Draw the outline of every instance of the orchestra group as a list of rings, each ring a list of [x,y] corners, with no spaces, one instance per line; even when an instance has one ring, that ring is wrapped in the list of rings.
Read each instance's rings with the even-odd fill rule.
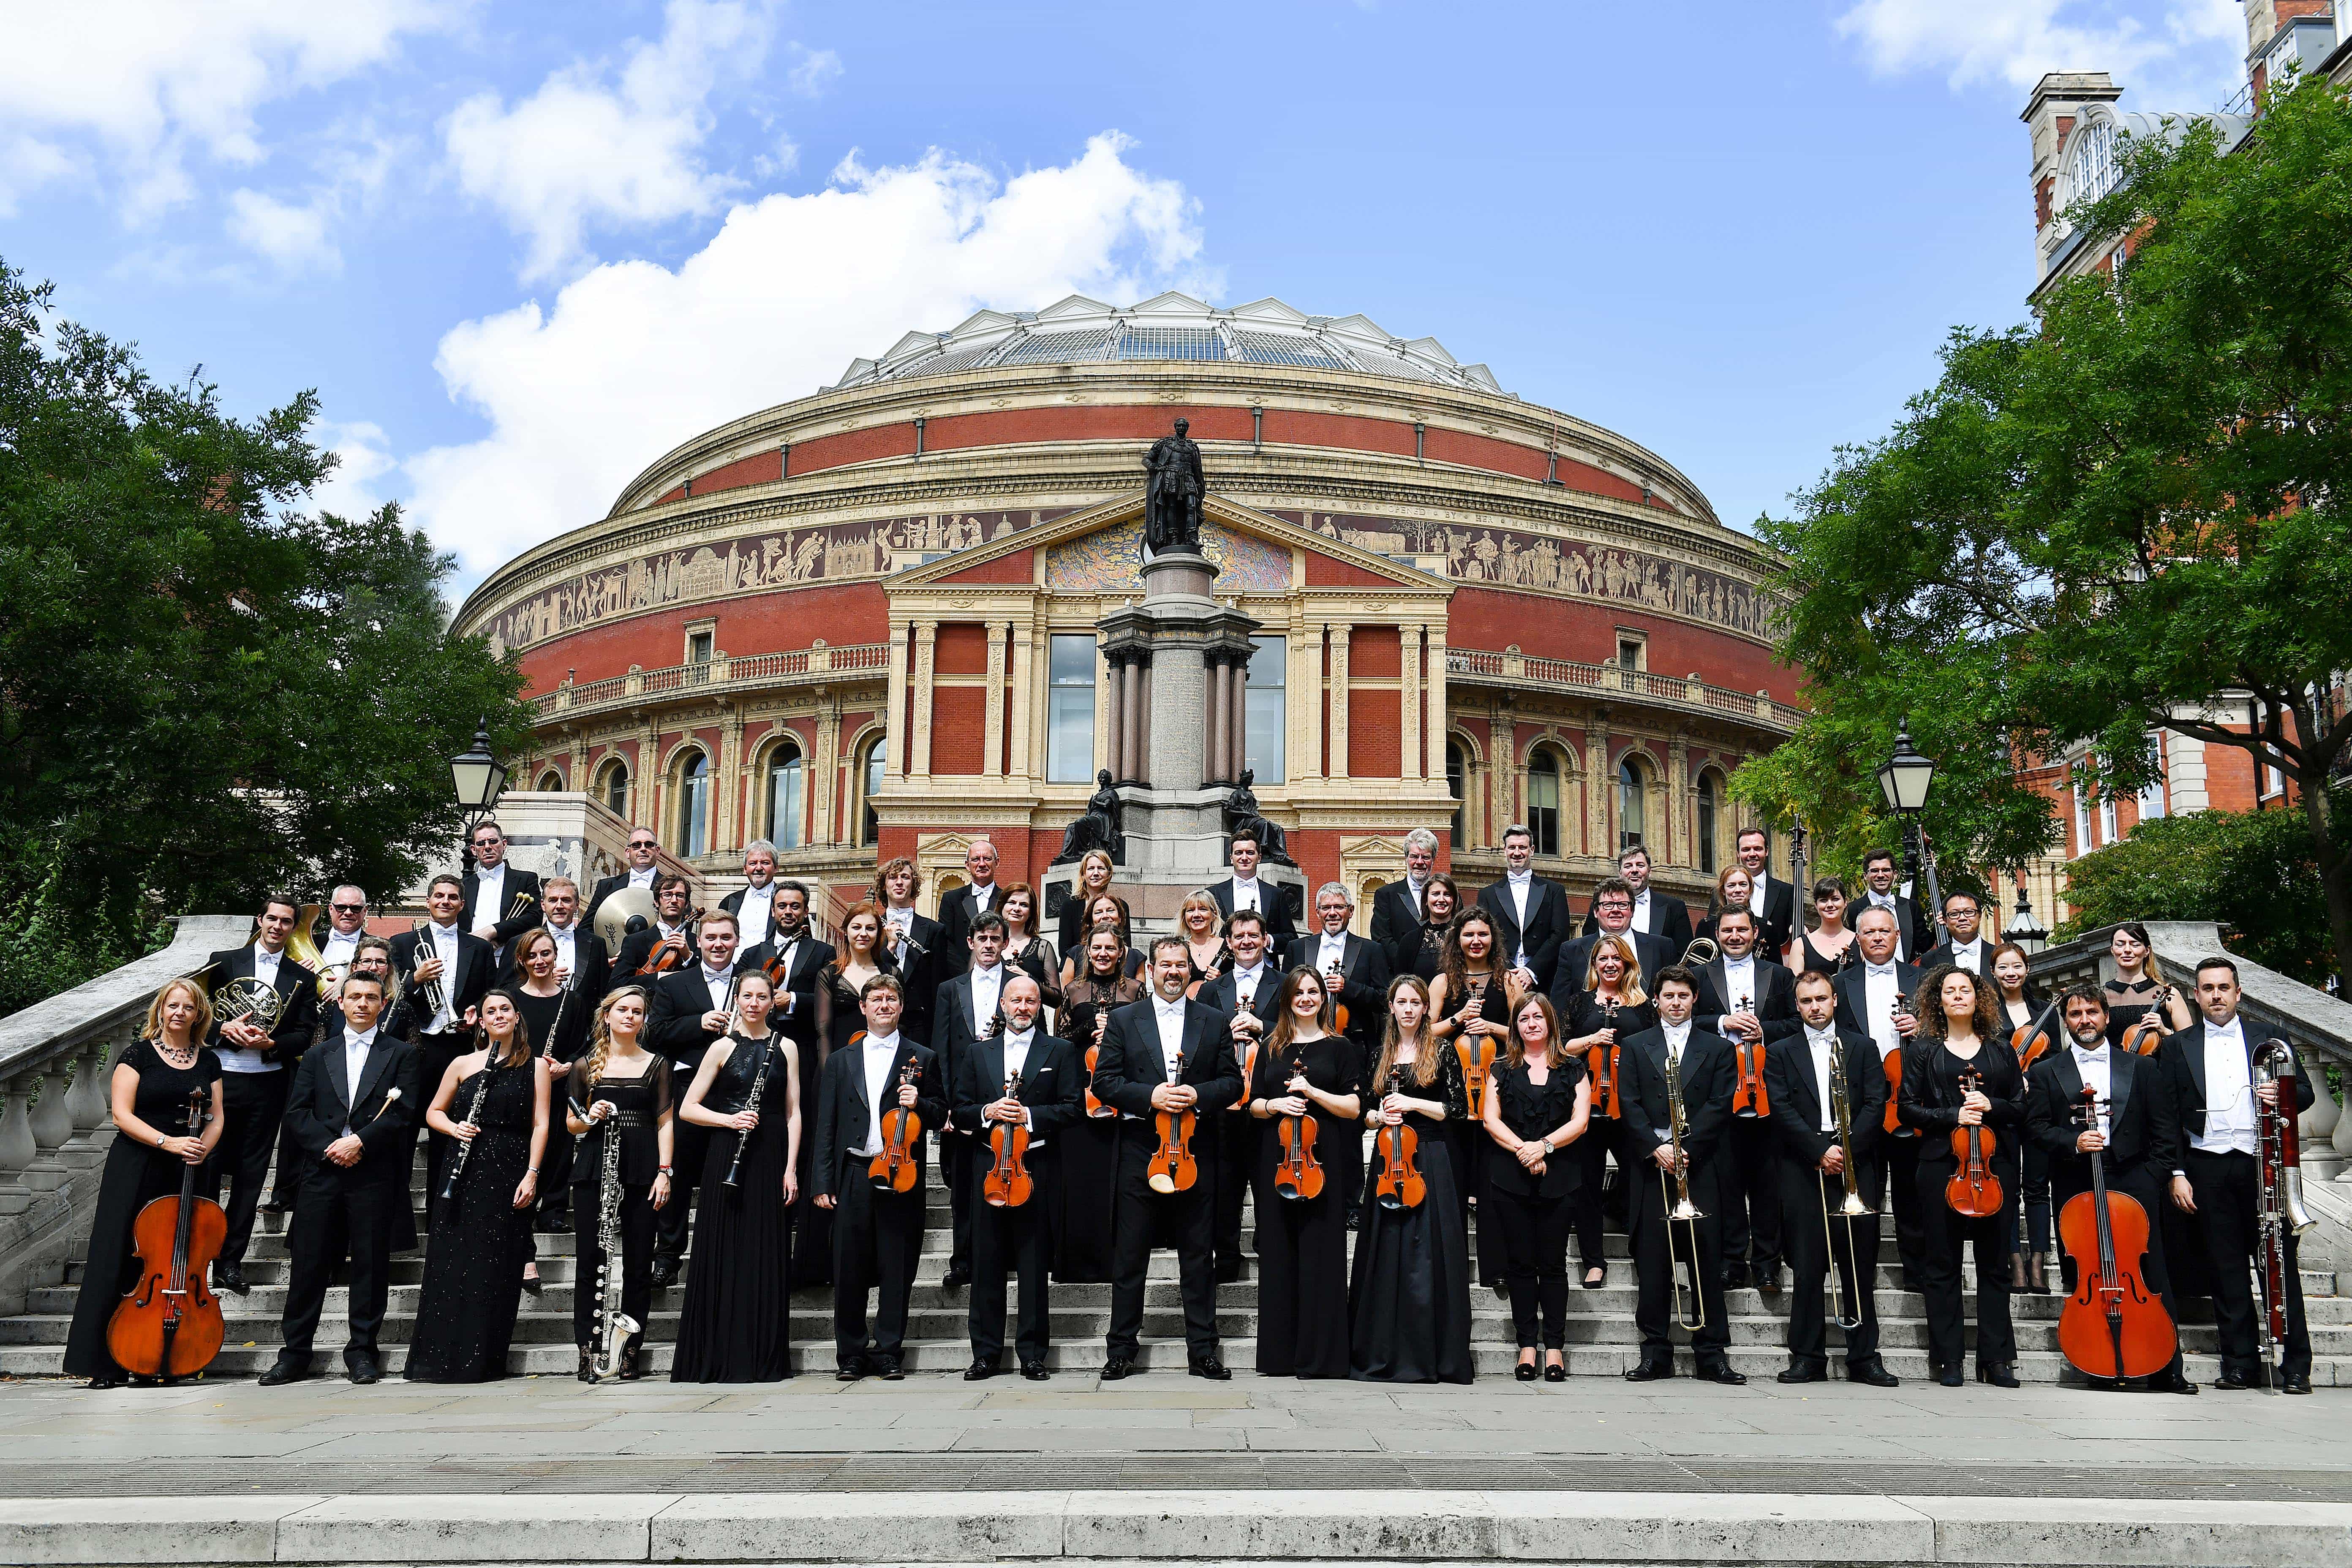
[[[1892,1220],[1903,1287],[1923,1297],[1933,1375],[1961,1385],[1971,1316],[1979,1381],[2017,1386],[2011,1293],[2058,1289],[2088,1303],[2066,1354],[2100,1385],[2194,1394],[2177,1349],[2177,1281],[2192,1270],[2215,1304],[2222,1386],[2309,1390],[2310,1346],[2273,1139],[2314,1096],[2294,1051],[2252,1031],[2228,958],[2200,963],[2185,997],[2159,978],[2143,928],[2119,927],[2106,984],[2037,996],[2023,951],[1986,934],[1977,899],[1956,891],[1932,918],[1897,887],[1895,857],[1873,855],[1855,891],[1824,876],[1802,898],[1746,831],[1697,923],[1633,847],[1577,918],[1564,888],[1535,875],[1528,831],[1506,833],[1504,879],[1469,894],[1437,870],[1437,839],[1416,830],[1360,935],[1350,892],[1271,880],[1248,834],[1232,840],[1229,875],[1183,900],[1173,934],[1139,940],[1111,856],[1090,852],[1055,919],[979,838],[934,917],[918,912],[919,869],[896,857],[819,941],[804,885],[778,878],[771,845],[745,852],[745,886],[703,912],[642,826],[628,835],[626,868],[589,889],[509,865],[498,825],[472,832],[470,871],[432,879],[422,920],[388,940],[370,934],[363,890],[334,888],[316,933],[289,897],[266,903],[252,943],[162,988],[110,1082],[114,1129],[64,1366],[100,1388],[193,1366],[215,1291],[238,1294],[258,1211],[289,1216],[282,1347],[263,1385],[306,1378],[330,1281],[348,1281],[347,1376],[375,1383],[393,1253],[425,1249],[407,1379],[468,1382],[503,1376],[522,1295],[541,1293],[537,1236],[571,1229],[577,1245],[572,1311],[581,1379],[636,1378],[655,1288],[686,1281],[671,1377],[742,1383],[791,1375],[790,1290],[830,1285],[836,1376],[899,1378],[935,1159],[951,1212],[944,1289],[968,1292],[971,1380],[1005,1373],[1047,1378],[1055,1284],[1111,1286],[1102,1379],[1137,1371],[1152,1252],[1174,1249],[1190,1373],[1223,1380],[1216,1291],[1255,1261],[1259,1375],[1468,1383],[1475,1290],[1508,1301],[1521,1381],[1565,1378],[1569,1291],[1606,1284],[1605,1229],[1630,1236],[1640,1350],[1628,1380],[1672,1378],[1679,1327],[1699,1379],[1735,1385],[1727,1290],[1751,1286],[1786,1310],[1786,1384],[1826,1381],[1835,1321],[1849,1381],[1895,1386],[1878,1351],[1880,1220]],[[409,1186],[425,1139],[423,1237]]]

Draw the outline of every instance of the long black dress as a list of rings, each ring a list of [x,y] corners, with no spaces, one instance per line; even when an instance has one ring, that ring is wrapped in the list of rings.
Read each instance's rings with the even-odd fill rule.
[[[182,1160],[119,1133],[110,1145],[63,1363],[63,1372],[72,1376],[120,1379],[126,1375],[107,1350],[107,1333],[113,1312],[138,1275],[132,1234],[139,1211],[155,1197],[180,1195],[187,1167]],[[116,1063],[138,1073],[133,1113],[162,1134],[188,1136],[187,1112],[192,1094],[200,1088],[207,1093],[222,1074],[216,1053],[200,1046],[193,1066],[182,1070],[167,1063],[152,1042],[142,1039],[125,1048]],[[208,1173],[200,1166],[194,1185],[197,1194],[209,1194]]]
[[[760,1094],[760,1122],[748,1134],[721,1130],[711,1136],[701,1181],[702,1200],[672,1372],[673,1382],[772,1382],[790,1375],[788,1215],[782,1194],[790,1132],[790,1088],[784,1057],[792,1043],[779,1037],[756,1041],[735,1036],[734,1049],[710,1084],[703,1104],[713,1112],[730,1115],[748,1105],[763,1053],[771,1053]],[[724,1185],[740,1143],[742,1154],[732,1189]]]
[[[551,1051],[550,1031],[556,1031],[551,1049],[556,1059],[568,1067],[585,1049],[592,1030],[595,998],[573,996],[567,1001],[563,993],[541,998],[518,987],[512,990],[535,1052],[545,1055]],[[542,1161],[536,1209],[560,1214],[568,1207],[570,1175],[575,1142],[565,1124],[559,1093],[558,1103],[551,1106],[551,1126]]]
[[[1349,1377],[1371,1381],[1467,1383],[1473,1381],[1472,1321],[1466,1239],[1444,1126],[1469,1118],[1466,1086],[1456,1053],[1435,1045],[1439,1069],[1426,1088],[1407,1082],[1402,1092],[1414,1099],[1435,1099],[1446,1108],[1444,1124],[1416,1114],[1406,1119],[1420,1139],[1414,1161],[1425,1182],[1425,1197],[1417,1207],[1392,1210],[1381,1207],[1372,1191],[1388,1155],[1385,1134],[1376,1128],[1349,1286]],[[1384,1084],[1365,1086],[1366,1111],[1376,1109]]]
[[[1276,1120],[1265,1123],[1254,1192],[1259,1276],[1259,1321],[1255,1368],[1262,1376],[1345,1377],[1349,1372],[1346,1205],[1336,1176],[1338,1144],[1354,1129],[1318,1105],[1311,1112],[1320,1125],[1317,1145],[1328,1176],[1323,1191],[1314,1198],[1287,1199],[1276,1195],[1276,1174],[1281,1156]],[[1291,1044],[1284,1053],[1261,1049],[1250,1091],[1252,1100],[1284,1097],[1293,1071],[1285,1058],[1301,1064],[1310,1084],[1326,1094],[1345,1095],[1357,1092],[1361,1053],[1342,1036],[1327,1037]]]
[[[1626,1206],[1621,1185],[1612,1206],[1605,1184],[1607,1155],[1617,1152],[1622,1169],[1622,1121],[1606,1113],[1606,1105],[1599,1092],[1600,1065],[1589,1051],[1584,1058],[1587,1073],[1594,1077],[1596,1089],[1588,1131],[1568,1155],[1580,1171],[1575,1199],[1575,1227],[1581,1269],[1605,1268],[1605,1211],[1613,1206],[1622,1222]],[[1573,1040],[1613,1027],[1619,1043],[1660,1025],[1654,1004],[1647,1001],[1632,1007],[1619,1005],[1613,1013],[1597,992],[1584,989],[1572,998],[1563,1027],[1563,1038]],[[1618,1084],[1622,1089],[1621,1052]]]
[[[600,1241],[603,1161],[606,1137],[617,1134],[618,1214],[622,1244],[622,1312],[643,1324],[649,1320],[652,1301],[651,1272],[656,1220],[650,1192],[659,1168],[658,1124],[672,1113],[671,1071],[667,1059],[649,1056],[645,1072],[634,1077],[605,1077],[590,1087],[587,1057],[582,1057],[562,1088],[570,1100],[590,1107],[596,1100],[611,1101],[615,1112],[580,1136],[572,1174],[572,1207],[577,1262],[573,1315],[576,1345],[593,1346],[600,1303],[597,1291],[599,1270],[605,1260]]]
[[[530,1209],[514,1207],[513,1194],[529,1167],[535,1099],[533,1069],[528,1064],[479,1071],[459,1081],[447,1111],[453,1120],[466,1121],[486,1072],[490,1074],[470,1153],[454,1195],[445,1201],[435,1193],[415,1333],[405,1366],[406,1380],[440,1383],[481,1382],[504,1377],[520,1301],[523,1268],[531,1256]]]
[[[1062,1173],[1057,1196],[1061,1206],[1055,1235],[1054,1280],[1063,1283],[1108,1283],[1113,1279],[1114,1210],[1119,1122],[1115,1113],[1104,1116],[1083,1114],[1056,1134]],[[1141,985],[1125,978],[1111,987],[1081,977],[1066,993],[1062,1027],[1084,1062],[1094,1045],[1096,1019],[1104,1012],[1140,998]]]
[[[1459,1123],[1449,1122],[1446,1131],[1458,1189],[1457,1201],[1466,1221],[1471,1207],[1484,1201],[1488,1187],[1487,1168],[1491,1141],[1474,1117]],[[1478,1283],[1490,1287],[1500,1285],[1504,1275],[1504,1262],[1498,1236],[1492,1226],[1480,1225],[1477,1235],[1475,1259]],[[1507,988],[1499,971],[1491,972],[1481,994],[1480,1016],[1492,1022],[1508,1024],[1509,1009]],[[1470,1002],[1473,986],[1465,982],[1459,996],[1449,993],[1445,1011],[1437,1021],[1449,1022],[1459,1017]],[[1465,1041],[1459,1031],[1443,1044],[1459,1057]],[[1496,1038],[1494,1057],[1499,1062],[1504,1041]]]

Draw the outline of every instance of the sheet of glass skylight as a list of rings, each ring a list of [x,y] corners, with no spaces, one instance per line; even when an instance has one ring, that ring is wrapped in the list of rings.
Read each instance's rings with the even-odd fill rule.
[[[1442,379],[1428,370],[1399,357],[1351,347],[1348,351],[1360,368],[1372,373],[1410,380],[1435,382]]]
[[[1223,340],[1213,329],[1129,329],[1121,333],[1117,356],[1121,360],[1223,361],[1225,357]]]
[[[1112,334],[1107,328],[1080,332],[1031,334],[997,362],[1002,366],[1033,363],[1088,361],[1102,359]]]
[[[1306,368],[1346,371],[1353,367],[1326,351],[1315,339],[1302,335],[1271,334],[1237,329],[1234,334],[1244,361]]]
[[[970,368],[981,361],[998,345],[992,343],[984,346],[958,350],[926,360],[898,373],[902,375],[928,375],[950,372]]]

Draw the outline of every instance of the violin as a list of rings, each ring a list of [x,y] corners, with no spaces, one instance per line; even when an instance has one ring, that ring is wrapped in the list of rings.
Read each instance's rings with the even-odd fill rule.
[[[1958,1127],[1951,1133],[1951,1146],[1959,1166],[1946,1185],[1947,1202],[1955,1212],[1969,1218],[1984,1218],[1998,1214],[2003,1200],[2003,1186],[1990,1166],[1996,1138],[1991,1128],[1980,1124]],[[1970,1069],[1958,1075],[1962,1092],[1983,1092],[1982,1072]]]
[[[1325,973],[1324,979],[1327,995],[1333,999],[1333,1032],[1343,1034],[1347,1031],[1349,1019],[1349,1010],[1344,1002],[1339,999],[1344,990],[1345,981],[1344,972],[1336,966]]]
[[[1589,1070],[1592,1080],[1592,1113],[1614,1119],[1622,1119],[1619,1046],[1613,1042],[1606,1046],[1591,1048],[1588,1054]],[[1613,1031],[1620,1004],[1615,998],[1604,998],[1602,1004],[1607,1017],[1607,1027]]]
[[[1238,1057],[1242,1087],[1240,1094],[1230,1109],[1236,1112],[1246,1112],[1251,1096],[1251,1086],[1254,1082],[1255,1059],[1262,1034],[1262,1030],[1248,1034],[1245,1045],[1241,1048]],[[1256,1022],[1253,1001],[1237,998],[1235,1018],[1247,1017]]]
[[[113,1312],[107,1329],[108,1353],[127,1374],[171,1380],[200,1372],[214,1360],[225,1343],[226,1325],[221,1305],[207,1284],[208,1268],[226,1240],[226,1212],[214,1198],[194,1196],[195,1165],[185,1165],[179,1197],[158,1197],[143,1206],[134,1222],[133,1241],[138,1261],[132,1285]],[[209,1090],[201,1087],[190,1092],[184,1134],[196,1137],[211,1117]]]
[[[2018,1057],[2021,1069],[2028,1070],[2053,1046],[2054,1040],[2048,1028],[2057,1009],[2057,1003],[2053,1000],[2032,1023],[2019,1027],[2012,1034],[2011,1043],[2012,1051]]]
[[[1769,1117],[1769,1095],[1764,1077],[1766,1049],[1761,1038],[1750,1042],[1743,1033],[1733,1036],[1737,1071],[1736,1085],[1732,1102],[1734,1117],[1750,1119]],[[1748,998],[1741,998],[1738,1010],[1745,1011],[1748,1005]]]
[[[1028,1202],[1034,1192],[1034,1181],[1024,1163],[1031,1134],[1022,1123],[991,1123],[990,1138],[993,1156],[983,1179],[983,1199],[993,1207],[1018,1207]],[[1019,1082],[1015,1073],[1008,1072],[1003,1098],[1016,1098]]]
[[[1466,1024],[1456,1035],[1454,1045],[1463,1071],[1469,1103],[1483,1110],[1483,1099],[1491,1077],[1497,1049],[1492,1036],[1471,1034]],[[1486,1019],[1487,999],[1491,990],[1490,977],[1482,977],[1475,984],[1461,1014]]]
[[[1097,1119],[1115,1117],[1117,1113],[1115,1109],[1105,1104],[1095,1092],[1092,1087],[1100,1052],[1100,1038],[1107,1021],[1108,1012],[1097,1008],[1093,1033],[1094,1040],[1085,1051],[1086,1087],[1084,1092],[1085,1114]]]
[[[2058,1345],[2068,1362],[2088,1377],[2106,1380],[2156,1375],[2168,1368],[2178,1349],[2178,1331],[2160,1300],[2147,1291],[2138,1270],[2150,1240],[2150,1219],[2141,1203],[2127,1194],[2111,1192],[2105,1185],[2102,1151],[2090,1152],[2091,1188],[2070,1198],[2058,1216],[2060,1242],[2075,1263],[2076,1287],[2061,1308]],[[2077,1127],[2095,1128],[2098,1105],[2095,1089],[2086,1085],[2073,1110]]]
[[[2159,986],[2153,998],[2149,1009],[2126,1028],[2120,1041],[2122,1051],[2144,1056],[2154,1054],[2167,1033],[2170,1031],[2168,1010],[2175,990],[2168,982]]]
[[[1147,1168],[1147,1186],[1155,1192],[1169,1194],[1190,1190],[1197,1182],[1198,1167],[1190,1145],[1197,1128],[1197,1110],[1189,1107],[1181,1111],[1155,1111],[1154,1117],[1160,1140]],[[1175,1080],[1181,1083],[1185,1057],[1180,1046],[1175,1061]]]
[[[1411,1125],[1409,1117],[1401,1117],[1396,1126],[1381,1125],[1374,1140],[1383,1160],[1375,1187],[1375,1202],[1381,1207],[1394,1212],[1420,1207],[1426,1196],[1426,1182],[1415,1165],[1419,1134]],[[1403,1069],[1392,1066],[1386,1092],[1391,1095],[1402,1093]]]
[[[875,1187],[904,1194],[914,1191],[918,1178],[918,1163],[915,1155],[923,1126],[915,1109],[898,1104],[896,1092],[879,1117],[884,1149],[869,1161],[868,1176]],[[897,1087],[901,1089],[914,1082],[919,1070],[917,1059],[910,1053],[902,1067]],[[861,1031],[849,1043],[853,1048],[865,1034]]]
[[[656,947],[642,973],[657,977],[676,971],[687,961],[690,954],[690,944],[684,935],[665,937]],[[690,916],[687,929],[691,930],[693,919],[698,918],[700,912],[697,911]]]
[[[1275,1181],[1276,1196],[1294,1202],[1319,1197],[1325,1186],[1325,1171],[1313,1152],[1319,1124],[1312,1113],[1279,1116],[1277,1128],[1278,1154]],[[1295,1059],[1288,1063],[1292,1079],[1303,1075],[1303,1065]]]

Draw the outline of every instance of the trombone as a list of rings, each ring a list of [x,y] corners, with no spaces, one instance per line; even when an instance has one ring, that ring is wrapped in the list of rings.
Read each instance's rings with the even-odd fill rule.
[[[1673,1154],[1673,1186],[1668,1188],[1666,1170],[1659,1171],[1667,1229],[1669,1277],[1674,1290],[1675,1319],[1685,1330],[1695,1333],[1706,1327],[1697,1223],[1706,1217],[1695,1207],[1690,1196],[1687,1155],[1684,1146],[1687,1121],[1678,1062],[1670,1048],[1664,1054],[1664,1078],[1669,1111],[1669,1134]],[[1682,1283],[1674,1255],[1674,1226],[1679,1222],[1687,1228],[1689,1239],[1688,1263],[1694,1316],[1685,1317]]]
[[[1845,1193],[1836,1216],[1843,1224],[1847,1244],[1844,1266],[1838,1263],[1826,1195],[1816,1184],[1824,1227],[1825,1245],[1831,1249],[1830,1318],[1842,1332],[1853,1333],[1861,1326],[1863,1281],[1853,1221],[1859,1218],[1876,1218],[1876,1211],[1869,1207],[1859,1195],[1853,1157],[1850,1095],[1845,1076],[1843,1043],[1832,1042],[1830,1061],[1830,1100]],[[1846,1309],[1851,1295],[1852,1312]]]

